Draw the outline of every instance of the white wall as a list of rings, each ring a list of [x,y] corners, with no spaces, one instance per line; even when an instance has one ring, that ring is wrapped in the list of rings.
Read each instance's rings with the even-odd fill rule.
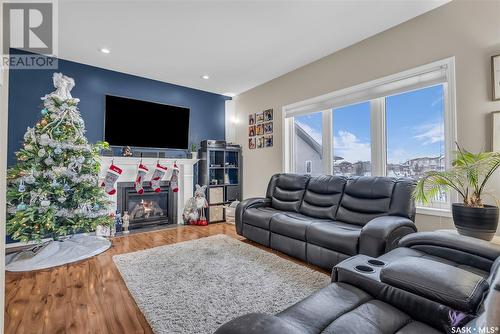
[[[452,56],[456,57],[457,114],[458,140],[465,148],[472,150],[491,149],[491,112],[500,110],[500,101],[491,102],[491,75],[490,56],[500,53],[500,1],[479,1],[457,0],[347,48],[291,72],[246,92],[236,97],[236,111],[239,124],[236,132],[237,142],[243,146],[244,163],[243,176],[244,197],[259,196],[265,193],[267,182],[272,174],[282,171],[282,135],[281,112],[282,106],[352,86]],[[264,110],[270,108],[274,108],[274,148],[249,150],[247,142],[246,122],[248,114]],[[451,226],[449,219],[426,216],[419,216],[416,221],[421,230],[447,227]],[[493,192],[500,196],[500,182],[491,182]],[[317,43],[329,43],[319,39]]]

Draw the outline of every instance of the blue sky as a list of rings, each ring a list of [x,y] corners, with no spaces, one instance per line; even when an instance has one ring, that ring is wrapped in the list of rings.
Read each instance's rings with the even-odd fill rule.
[[[389,97],[386,100],[388,163],[401,163],[412,158],[427,156],[438,156],[444,153],[443,87],[439,85]],[[344,157],[348,161],[353,162],[361,160],[370,160],[370,109],[369,102],[365,102],[340,108],[334,110],[334,154]],[[321,113],[296,117],[296,121],[317,140],[321,143],[321,134],[322,122]]]

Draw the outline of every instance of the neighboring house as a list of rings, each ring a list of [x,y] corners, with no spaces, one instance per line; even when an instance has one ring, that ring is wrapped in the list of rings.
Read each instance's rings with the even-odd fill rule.
[[[423,157],[411,159],[402,164],[388,164],[388,175],[393,176],[402,176],[413,177],[417,179],[423,176],[426,172],[433,171],[443,171],[445,167],[444,160],[444,154],[436,157]]]
[[[295,145],[295,160],[296,172],[299,173],[304,174],[308,172],[306,166],[308,164],[310,164],[310,174],[323,174],[322,157],[322,145],[319,143],[302,128],[299,124],[295,123],[295,132],[296,136]]]

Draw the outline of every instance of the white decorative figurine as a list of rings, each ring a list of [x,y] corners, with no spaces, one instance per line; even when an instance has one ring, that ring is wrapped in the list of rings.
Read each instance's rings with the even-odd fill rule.
[[[74,79],[64,75],[61,73],[54,73],[53,78],[53,82],[54,86],[57,90],[50,94],[58,97],[62,100],[71,99],[72,97],[70,92],[75,85]]]
[[[130,219],[130,215],[129,217],[128,211],[124,211],[123,218],[122,216],[123,228],[123,234],[129,234],[130,231],[128,230]]]
[[[189,199],[186,203],[183,214],[183,219],[185,224],[200,225],[207,225],[207,221],[205,217],[204,209],[208,207],[208,203],[206,199],[205,193],[207,186],[201,186],[197,184],[195,192],[193,197]]]

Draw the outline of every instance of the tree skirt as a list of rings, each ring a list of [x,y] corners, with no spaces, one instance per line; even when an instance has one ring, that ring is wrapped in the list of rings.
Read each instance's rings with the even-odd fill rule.
[[[71,237],[63,241],[51,241],[36,253],[29,251],[23,251],[6,257],[6,270],[15,272],[36,270],[49,268],[66,264],[86,259],[101,253],[109,249],[111,245],[110,241],[102,237],[92,236],[80,234]]]

